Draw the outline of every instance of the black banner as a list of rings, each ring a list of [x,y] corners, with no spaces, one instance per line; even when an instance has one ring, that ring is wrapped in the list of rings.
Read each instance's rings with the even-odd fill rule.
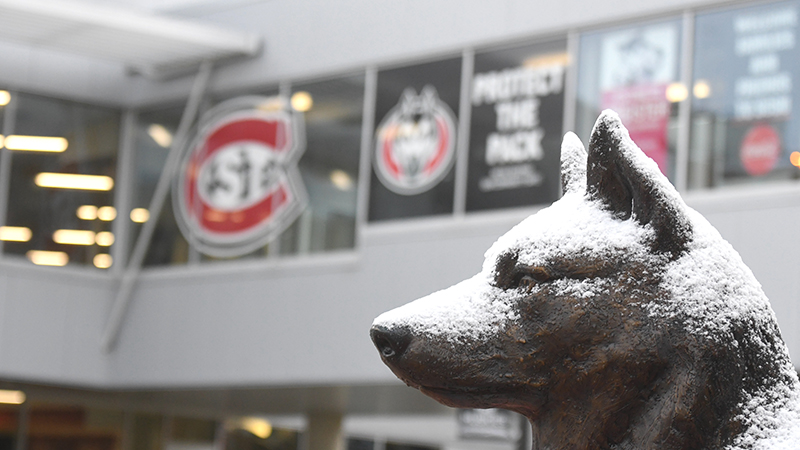
[[[476,53],[471,95],[472,111],[470,133],[469,168],[466,210],[471,211],[523,206],[551,202],[558,198],[560,190],[559,172],[560,144],[562,138],[565,76],[568,62],[565,39],[552,42]]]
[[[462,58],[461,57],[382,71],[378,75],[375,123],[376,127],[373,138],[371,183],[370,188],[369,221],[453,213],[454,198],[454,164],[456,157],[457,115],[459,103]]]

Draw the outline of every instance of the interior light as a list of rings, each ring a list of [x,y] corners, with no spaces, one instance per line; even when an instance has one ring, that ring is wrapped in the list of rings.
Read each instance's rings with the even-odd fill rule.
[[[24,392],[16,390],[0,390],[0,403],[5,404],[13,404],[18,405],[24,403],[26,399],[26,396]]]
[[[115,208],[111,206],[104,206],[97,209],[97,218],[103,221],[112,221],[117,217],[117,212]]]
[[[668,85],[665,94],[668,101],[674,103],[680,102],[684,100],[688,97],[688,92],[687,88],[683,84],[679,82],[675,82]]]
[[[110,191],[114,186],[114,182],[111,177],[99,175],[88,175],[57,173],[43,172],[36,175],[34,182],[37,186],[50,188],[73,189]]]
[[[267,420],[253,417],[242,418],[240,424],[241,428],[262,439],[267,439],[272,433],[272,426]]]
[[[104,253],[100,253],[95,255],[93,259],[93,263],[97,268],[106,269],[112,266],[113,260],[111,255]]]
[[[303,112],[309,111],[313,106],[313,99],[309,92],[303,91],[298,91],[292,95],[291,100],[291,105],[296,111]]]
[[[9,103],[11,98],[10,93],[6,90],[0,90],[0,106],[5,106]]]
[[[0,240],[4,241],[23,242],[27,242],[31,239],[32,235],[30,228],[26,227],[2,226],[0,229]]]
[[[279,111],[285,109],[285,102],[284,98],[278,97],[273,97],[258,105],[257,108],[260,110],[269,112],[270,111]]]
[[[110,246],[115,242],[115,238],[113,233],[108,231],[104,231],[96,234],[95,239],[96,244],[100,246],[106,246],[104,247]]]
[[[352,189],[353,185],[353,180],[351,176],[346,172],[340,169],[336,169],[330,172],[330,177],[331,183],[340,190],[344,191],[348,191]]]
[[[164,148],[169,148],[172,142],[173,138],[172,133],[163,126],[159,124],[151,124],[147,129],[148,135],[160,146]]]
[[[790,154],[790,163],[796,167],[800,167],[800,152],[795,151]]]
[[[4,139],[4,145],[8,150],[23,151],[48,152],[64,152],[68,147],[68,143],[67,139],[60,137],[10,135],[9,135]]]
[[[531,57],[523,61],[523,67],[530,68],[534,68],[556,66],[567,66],[569,63],[569,54],[565,52],[560,53],[553,53]]]
[[[136,223],[144,223],[148,221],[150,216],[149,211],[145,208],[136,208],[130,211],[130,216],[131,220]]]
[[[31,250],[26,253],[27,258],[33,263],[38,265],[55,266],[63,266],[67,264],[69,260],[68,256],[65,252],[55,251],[51,251]]]
[[[75,245],[93,245],[95,242],[95,232],[88,230],[60,229],[54,232],[52,237],[53,241],[60,244]]]
[[[94,220],[97,218],[98,208],[93,205],[82,205],[77,209],[76,213],[77,217],[83,220]]]
[[[700,99],[704,99],[710,96],[711,92],[710,86],[706,80],[697,80],[693,88],[693,93],[696,98]]]

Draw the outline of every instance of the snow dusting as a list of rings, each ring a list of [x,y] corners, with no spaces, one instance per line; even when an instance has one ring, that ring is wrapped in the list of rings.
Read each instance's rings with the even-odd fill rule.
[[[581,141],[573,132],[567,132],[563,140],[561,152],[561,175],[565,192],[584,191],[586,184],[586,164],[587,154]]]
[[[502,330],[502,324],[511,322],[518,319],[518,315],[512,308],[516,297],[513,292],[506,292],[490,285],[489,275],[484,271],[477,275],[442,291],[437,292],[385,313],[375,319],[374,325],[405,326],[417,334],[444,337],[454,342],[470,339],[487,339]]]

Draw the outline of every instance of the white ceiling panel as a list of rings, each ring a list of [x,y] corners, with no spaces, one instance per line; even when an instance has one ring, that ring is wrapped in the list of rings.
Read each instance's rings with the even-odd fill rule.
[[[158,77],[195,67],[205,60],[216,60],[257,55],[261,47],[261,40],[258,36],[230,31],[206,25],[108,5],[70,0],[0,0],[0,40],[22,43],[36,47],[48,48],[121,63],[142,74]]]

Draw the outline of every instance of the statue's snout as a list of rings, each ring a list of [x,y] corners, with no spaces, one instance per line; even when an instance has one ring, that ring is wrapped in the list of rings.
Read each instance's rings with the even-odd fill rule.
[[[370,331],[371,339],[383,358],[387,360],[395,360],[401,357],[407,349],[412,339],[411,333],[404,327],[388,327],[380,325],[373,325]]]

